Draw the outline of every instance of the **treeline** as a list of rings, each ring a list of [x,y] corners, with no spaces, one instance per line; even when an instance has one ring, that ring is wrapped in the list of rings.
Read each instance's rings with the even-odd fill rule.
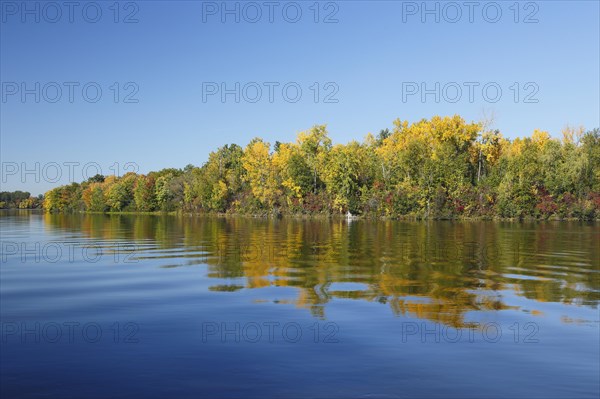
[[[333,145],[323,124],[298,134],[296,142],[271,144],[255,137],[244,149],[237,144],[226,145],[211,153],[206,163],[200,167],[189,165],[182,169],[165,169],[145,175],[129,173],[121,177],[98,175],[80,184],[75,183],[53,189],[45,195],[44,208],[49,211],[138,212],[166,211],[273,215],[290,214],[342,214],[348,211],[355,215],[396,217],[435,218],[475,217],[544,218],[552,217],[588,219],[600,219],[600,130],[564,128],[562,140],[551,138],[547,132],[536,130],[527,138],[507,139],[497,130],[486,129],[486,123],[467,123],[460,117],[436,117],[411,124],[396,119],[393,130],[384,129],[375,136],[370,134],[361,142]]]
[[[0,209],[35,209],[42,208],[43,202],[43,196],[32,197],[30,193],[21,191],[8,192],[4,191],[5,192],[0,192]]]

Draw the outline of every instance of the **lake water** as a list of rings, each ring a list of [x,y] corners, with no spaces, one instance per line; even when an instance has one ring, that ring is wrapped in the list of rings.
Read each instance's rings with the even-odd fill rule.
[[[82,398],[87,397],[244,397],[271,398],[512,397],[597,398],[600,394],[600,224],[569,222],[524,223],[512,222],[431,222],[312,220],[271,220],[157,216],[54,215],[12,212],[0,214],[2,250],[0,269],[0,307],[2,339],[0,358],[0,394],[3,398],[34,397]]]

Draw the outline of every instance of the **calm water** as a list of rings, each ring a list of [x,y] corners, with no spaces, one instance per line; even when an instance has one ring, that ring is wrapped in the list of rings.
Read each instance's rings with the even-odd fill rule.
[[[0,268],[0,306],[2,330],[0,397],[26,397],[278,397],[349,397],[372,398],[407,397],[597,397],[600,393],[600,224],[557,223],[324,221],[193,218],[148,216],[50,215],[23,213],[0,214],[2,257]]]

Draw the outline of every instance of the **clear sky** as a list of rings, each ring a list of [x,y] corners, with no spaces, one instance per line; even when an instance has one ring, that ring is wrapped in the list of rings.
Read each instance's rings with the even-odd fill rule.
[[[479,120],[484,113],[495,115],[495,127],[511,138],[530,134],[537,127],[557,136],[565,124],[599,127],[600,15],[599,1],[478,2],[324,1],[268,2],[137,1],[120,3],[117,11],[113,1],[85,2],[15,2],[2,0],[0,45],[2,93],[0,118],[2,170],[2,191],[25,190],[37,195],[59,184],[81,180],[98,169],[105,175],[134,169],[141,172],[190,164],[201,165],[213,149],[232,142],[245,146],[255,135],[271,141],[293,141],[297,133],[316,124],[327,124],[333,142],[347,142],[391,126],[396,117],[412,121],[433,116],[459,114],[468,120]],[[222,88],[228,90],[222,102]]]

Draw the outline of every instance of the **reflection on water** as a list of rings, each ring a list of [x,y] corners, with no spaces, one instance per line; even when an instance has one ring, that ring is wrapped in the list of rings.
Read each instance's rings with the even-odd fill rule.
[[[328,397],[597,397],[600,393],[600,314],[600,224],[572,222],[524,223],[492,222],[433,222],[310,220],[113,215],[55,215],[24,212],[0,213],[2,250],[0,268],[0,314],[3,346],[0,355],[0,397],[191,397],[267,397],[271,398]],[[70,343],[65,325],[94,325],[104,333],[99,341],[81,339],[81,333]],[[273,342],[266,328],[257,343],[249,331],[276,325],[281,329]],[[280,335],[283,325],[295,325],[303,334],[299,341]],[[51,332],[59,326],[64,336],[55,343]]]
[[[600,300],[600,227],[594,224],[564,223],[431,222],[365,221],[349,223],[344,220],[260,220],[248,218],[204,218],[144,216],[62,215],[45,214],[45,228],[94,239],[95,245],[122,245],[120,250],[130,252],[131,260],[160,259],[161,267],[181,267],[208,264],[208,277],[225,281],[211,286],[212,291],[235,291],[243,288],[294,287],[298,289],[297,297],[283,302],[309,309],[314,316],[326,318],[327,305],[334,297],[386,303],[396,315],[408,314],[458,327],[464,326],[466,312],[506,309],[509,305],[500,293],[504,290],[541,302],[559,302],[596,308]],[[531,313],[542,313],[535,309],[528,309]]]

